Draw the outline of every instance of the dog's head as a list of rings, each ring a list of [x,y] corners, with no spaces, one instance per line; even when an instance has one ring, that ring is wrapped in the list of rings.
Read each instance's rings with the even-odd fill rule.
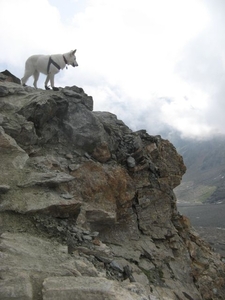
[[[78,66],[78,64],[76,60],[76,55],[75,57],[76,50],[71,50],[69,53],[65,54],[65,55],[67,62],[68,65],[72,65],[74,67]]]

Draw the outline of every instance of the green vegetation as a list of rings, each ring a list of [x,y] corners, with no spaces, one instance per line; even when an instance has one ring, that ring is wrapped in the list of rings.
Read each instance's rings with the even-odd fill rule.
[[[149,281],[149,283],[154,284],[163,285],[165,281],[164,282],[163,275],[164,275],[162,269],[158,268],[153,269],[149,270],[147,270],[143,268],[139,267],[142,271],[147,277]]]
[[[191,204],[198,204],[203,203],[216,191],[218,187],[216,186],[211,186],[207,185],[197,184],[193,181],[189,181],[187,182],[183,182],[181,186],[179,186],[174,190],[177,195],[178,200],[182,201],[188,202]]]
[[[203,203],[208,199],[209,199],[210,196],[216,191],[217,187],[215,186],[206,186],[206,190],[205,193],[204,193],[200,196],[198,200],[199,200],[199,202]]]

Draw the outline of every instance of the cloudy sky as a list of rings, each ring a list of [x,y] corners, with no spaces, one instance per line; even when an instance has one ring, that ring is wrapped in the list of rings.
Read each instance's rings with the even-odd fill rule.
[[[225,14],[225,0],[81,0],[0,0],[0,71],[7,69],[19,78],[23,76],[25,60],[32,54],[47,54],[64,53],[77,48],[76,55],[79,67],[75,68],[71,67],[60,72],[55,79],[55,86],[77,85],[94,98],[94,110],[109,111],[115,114],[134,130],[147,129],[149,134],[158,134],[167,126],[176,129],[185,137],[207,137],[221,133],[225,134]],[[43,88],[44,74],[38,81],[38,87]],[[32,86],[32,78],[27,83]]]

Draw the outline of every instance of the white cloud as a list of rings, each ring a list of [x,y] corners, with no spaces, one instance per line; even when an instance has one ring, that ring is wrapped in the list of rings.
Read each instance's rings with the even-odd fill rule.
[[[33,0],[28,1],[26,0],[22,0],[18,1],[14,0],[6,1],[8,0],[1,0],[0,21],[1,27],[0,36],[3,43],[4,47],[1,47],[1,59],[5,58],[9,59],[14,57],[18,57],[20,51],[26,51],[26,48],[37,49],[41,49],[46,48],[49,43],[50,45],[49,39],[54,40],[57,30],[59,30],[60,16],[59,12],[54,8],[49,5],[47,0],[39,0],[38,2]],[[55,28],[51,28],[51,21]],[[45,44],[45,47],[42,45]]]

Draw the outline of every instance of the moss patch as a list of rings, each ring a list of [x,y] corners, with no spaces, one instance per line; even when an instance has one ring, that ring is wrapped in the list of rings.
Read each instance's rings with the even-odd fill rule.
[[[142,271],[147,277],[148,279],[150,284],[154,284],[162,286],[163,284],[164,286],[164,282],[165,282],[163,278],[164,275],[162,269],[156,267],[155,269],[147,270],[143,268],[139,267]]]

